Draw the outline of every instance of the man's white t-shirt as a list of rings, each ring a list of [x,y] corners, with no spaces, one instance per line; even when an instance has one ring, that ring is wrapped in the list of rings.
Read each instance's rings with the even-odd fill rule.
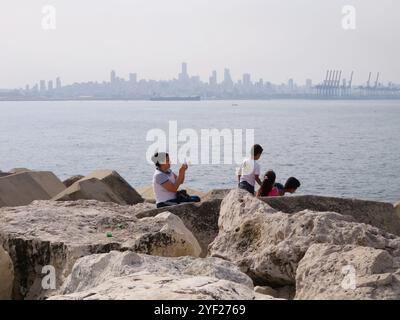
[[[241,175],[240,180],[240,182],[246,181],[248,183],[253,186],[255,186],[255,177],[256,175],[260,175],[260,167],[258,163],[254,159],[246,158],[242,163],[239,170],[239,175]]]
[[[170,170],[167,172],[163,172],[160,170],[156,169],[154,174],[153,177],[153,190],[155,195],[156,201],[157,204],[163,202],[167,202],[165,201],[176,199],[176,193],[166,190],[162,185],[168,181],[169,181],[174,184],[175,182],[175,177],[174,173]]]

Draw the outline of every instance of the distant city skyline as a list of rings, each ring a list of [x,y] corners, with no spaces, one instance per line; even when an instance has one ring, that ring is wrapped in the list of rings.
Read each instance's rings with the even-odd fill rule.
[[[86,0],[79,3],[66,0],[2,0],[0,14],[0,36],[1,42],[0,65],[0,89],[20,88],[43,79],[54,80],[58,75],[65,84],[77,82],[102,81],[109,78],[109,71],[113,69],[125,78],[129,77],[128,72],[134,72],[142,79],[166,80],[173,78],[181,60],[188,63],[190,74],[197,75],[204,81],[208,81],[212,70],[217,70],[220,78],[224,73],[224,68],[229,67],[233,81],[241,80],[244,73],[250,74],[253,79],[263,78],[274,83],[287,83],[290,78],[302,83],[307,79],[312,79],[314,83],[323,80],[327,69],[343,70],[347,78],[351,72],[355,72],[354,82],[360,84],[366,82],[369,72],[380,72],[383,80],[400,83],[400,44],[397,40],[400,36],[400,1],[386,0],[334,0],[326,1],[304,0],[221,0],[216,1],[198,0],[116,0],[111,2],[104,0]],[[343,29],[344,10],[345,6],[354,6],[355,29]],[[49,12],[43,9],[47,6],[54,6],[54,29],[43,29],[43,22]]]
[[[400,85],[390,82],[386,84],[381,82],[380,73],[369,73],[367,81],[361,85],[354,84],[354,71],[346,79],[343,70],[327,70],[324,78],[316,84],[309,78],[298,84],[292,77],[286,83],[276,84],[262,78],[253,79],[251,73],[243,73],[241,79],[237,80],[232,79],[230,68],[225,68],[221,76],[215,69],[210,74],[208,80],[203,81],[198,75],[191,75],[187,62],[181,62],[181,68],[174,78],[165,80],[141,79],[135,72],[130,72],[127,78],[121,77],[114,69],[110,72],[108,80],[99,81],[75,82],[71,84],[63,85],[60,77],[50,80],[42,79],[32,85],[28,84],[23,88],[0,91],[0,100],[65,100],[69,99],[80,100],[107,100],[111,99],[144,100],[172,100],[229,99],[259,99],[282,98],[357,98],[400,99]]]
[[[326,70],[321,71],[321,79],[316,79],[306,78],[298,80],[288,76],[287,82],[275,83],[266,78],[261,77],[257,79],[253,77],[251,73],[244,72],[241,77],[234,79],[231,75],[231,69],[227,67],[220,72],[217,70],[212,70],[208,78],[203,79],[198,75],[190,73],[190,67],[187,62],[182,62],[180,73],[173,75],[168,79],[150,79],[142,78],[135,72],[130,71],[126,72],[122,75],[114,69],[110,71],[109,78],[99,79],[93,79],[85,81],[76,80],[70,83],[63,83],[63,85],[71,85],[81,83],[103,83],[108,82],[112,83],[118,80],[131,82],[144,81],[150,81],[165,82],[177,80],[182,81],[187,81],[191,79],[212,85],[227,83],[248,85],[256,83],[261,81],[275,85],[288,85],[289,87],[300,86],[312,87],[312,85],[323,84]],[[378,75],[379,84],[383,85],[398,84],[388,79],[382,79],[382,74],[379,72],[371,72],[358,82],[354,80],[354,70],[347,73],[347,77],[344,71],[340,81],[348,82],[351,76],[353,85],[367,85],[369,81],[375,81],[370,77],[373,75]],[[58,76],[51,79],[41,79],[37,81],[38,88],[61,88],[61,77]],[[29,87],[33,87],[35,84],[27,84],[18,88],[8,88],[12,90],[17,89],[25,89]]]

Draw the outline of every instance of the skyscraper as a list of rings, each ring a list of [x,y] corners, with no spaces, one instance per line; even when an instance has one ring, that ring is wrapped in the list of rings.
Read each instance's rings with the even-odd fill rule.
[[[179,75],[179,80],[182,81],[187,81],[189,77],[187,70],[187,63],[185,62],[182,63],[181,73]]]
[[[136,84],[137,82],[137,74],[135,73],[130,73],[129,76],[129,82],[132,84]]]
[[[212,73],[212,74],[209,79],[209,83],[212,87],[213,86],[217,85],[217,72],[214,70]]]
[[[58,76],[56,79],[56,89],[61,89],[62,86],[61,81],[61,80]]]
[[[288,87],[291,92],[294,88],[294,80],[293,79],[289,79],[288,82]]]
[[[110,76],[110,81],[111,83],[115,83],[116,81],[116,72],[113,70],[112,69]]]
[[[224,73],[224,84],[229,86],[233,85],[233,82],[230,74],[230,70],[227,68],[225,68]]]
[[[42,92],[46,91],[46,84],[45,80],[40,80],[40,84],[39,88],[40,92]]]
[[[250,86],[251,84],[251,75],[247,73],[243,74],[243,85],[246,86]]]
[[[187,63],[183,62],[185,63],[182,63],[182,75],[187,75],[188,74],[187,71]]]
[[[54,89],[53,86],[53,81],[51,80],[49,81],[48,82],[48,91],[52,91]]]

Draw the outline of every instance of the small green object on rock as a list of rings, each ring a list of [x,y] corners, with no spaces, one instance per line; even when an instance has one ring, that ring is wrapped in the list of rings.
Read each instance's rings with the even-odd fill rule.
[[[108,238],[112,237],[112,233],[111,232],[107,232],[107,237],[110,237]]]

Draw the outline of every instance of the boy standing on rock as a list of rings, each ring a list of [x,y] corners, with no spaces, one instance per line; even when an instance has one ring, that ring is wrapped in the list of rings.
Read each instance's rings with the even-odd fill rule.
[[[238,187],[245,190],[254,195],[255,193],[255,184],[256,182],[261,186],[262,183],[259,177],[260,173],[260,167],[256,160],[260,159],[263,149],[259,144],[255,144],[251,150],[251,157],[244,160],[239,169],[238,174],[238,180],[239,184]]]

